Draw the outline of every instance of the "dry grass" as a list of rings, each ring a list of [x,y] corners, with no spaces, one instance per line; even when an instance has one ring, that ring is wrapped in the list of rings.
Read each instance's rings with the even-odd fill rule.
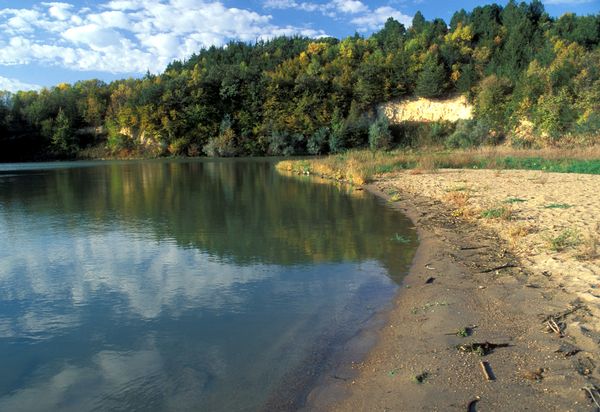
[[[531,234],[536,232],[536,227],[529,223],[515,223],[505,227],[506,239],[507,237],[510,245],[513,249],[518,249],[520,245],[522,239]]]
[[[449,192],[444,195],[444,200],[449,203],[458,208],[462,208],[468,205],[468,200],[471,198],[470,194],[464,191],[452,191],[454,192]]]
[[[592,260],[600,258],[600,254],[598,250],[599,237],[600,233],[600,223],[597,223],[595,228],[593,229],[590,228],[588,233],[583,242],[582,249],[582,253],[578,257],[579,259],[584,260]]]
[[[487,147],[476,149],[453,151],[449,152],[439,148],[424,149],[420,151],[402,150],[387,152],[372,152],[368,150],[354,150],[341,154],[317,159],[303,160],[284,160],[278,164],[277,169],[302,174],[310,173],[359,185],[372,181],[375,177],[387,173],[411,168],[411,173],[418,174],[435,172],[439,168],[471,168],[482,167],[499,170],[505,167],[504,159],[508,158],[517,159],[526,159],[537,158],[557,161],[567,159],[582,161],[596,160],[600,159],[600,145],[581,148],[550,148],[535,150],[525,150],[506,147]],[[545,184],[545,179],[542,175],[538,180],[540,184]]]

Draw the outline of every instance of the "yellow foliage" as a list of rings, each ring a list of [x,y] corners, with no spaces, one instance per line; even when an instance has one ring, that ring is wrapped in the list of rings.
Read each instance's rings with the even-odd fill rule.
[[[314,43],[310,43],[307,47],[307,53],[310,55],[316,55],[325,51],[327,47],[327,43],[318,43],[312,42]]]
[[[457,27],[454,31],[447,34],[445,39],[447,42],[450,41],[455,43],[464,42],[470,42],[473,38],[473,34],[472,29],[470,25],[464,26],[460,23],[458,23]]]

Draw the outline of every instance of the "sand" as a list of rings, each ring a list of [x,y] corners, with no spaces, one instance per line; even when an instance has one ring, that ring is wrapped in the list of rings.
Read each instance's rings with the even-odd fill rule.
[[[329,376],[310,395],[306,409],[342,411],[593,411],[595,405],[583,387],[600,387],[600,259],[594,252],[594,241],[600,238],[600,176],[546,173],[533,171],[442,170],[424,173],[405,172],[382,176],[366,189],[384,198],[411,218],[417,228],[421,242],[411,269],[378,335],[377,342],[366,358],[351,360]],[[483,342],[505,344],[485,356],[458,350],[457,345]],[[487,381],[481,369],[480,361],[486,361],[494,380]],[[551,316],[561,333],[553,332],[545,322]],[[455,333],[466,326],[471,336],[461,337]]]

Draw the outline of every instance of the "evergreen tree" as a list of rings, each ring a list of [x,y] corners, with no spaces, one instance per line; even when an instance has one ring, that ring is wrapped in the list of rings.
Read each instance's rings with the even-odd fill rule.
[[[74,149],[74,137],[70,121],[63,110],[60,109],[54,122],[51,140],[53,148],[61,155],[69,155]]]
[[[421,97],[432,98],[441,96],[444,90],[444,85],[446,78],[445,70],[443,64],[439,63],[437,55],[430,53],[425,60],[423,68],[418,77],[415,90],[417,95]]]

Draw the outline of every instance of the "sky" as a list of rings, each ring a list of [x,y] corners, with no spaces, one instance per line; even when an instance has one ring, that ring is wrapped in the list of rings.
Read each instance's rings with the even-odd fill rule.
[[[389,16],[393,17],[408,27],[416,11],[420,10],[428,20],[439,16],[448,22],[454,12],[462,7],[469,11],[476,7],[493,1],[403,0],[113,0],[65,0],[61,2],[29,0],[0,0],[0,90],[16,91],[48,87],[64,82],[73,83],[79,80],[98,78],[107,82],[126,77],[138,77],[149,71],[156,74],[162,72],[168,63],[176,59],[182,60],[205,47],[225,44],[232,39],[250,42],[282,35],[331,36],[340,38],[357,33],[367,35],[381,28]],[[600,0],[542,0],[550,15],[557,17],[568,11],[582,15],[600,13]],[[507,1],[495,1],[503,5]]]

